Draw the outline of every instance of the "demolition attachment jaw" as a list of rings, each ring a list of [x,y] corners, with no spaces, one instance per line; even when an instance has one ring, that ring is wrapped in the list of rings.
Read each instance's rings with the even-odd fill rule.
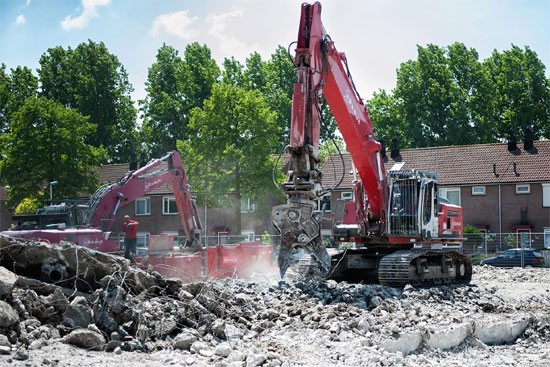
[[[315,206],[315,202],[311,200],[302,200],[298,202],[290,202],[286,204],[275,206],[272,211],[272,218],[273,224],[281,236],[281,241],[278,262],[281,278],[283,278],[289,267],[298,262],[297,254],[299,249],[303,249],[307,251],[318,266],[321,277],[327,275],[330,269],[331,259],[326,249],[321,242],[319,218],[313,213]]]

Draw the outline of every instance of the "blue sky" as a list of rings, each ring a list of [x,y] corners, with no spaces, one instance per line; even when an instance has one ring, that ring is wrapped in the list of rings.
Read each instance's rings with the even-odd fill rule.
[[[154,63],[157,51],[163,43],[173,46],[182,53],[188,43],[196,41],[209,47],[220,66],[223,58],[233,56],[242,62],[255,50],[267,60],[278,45],[286,46],[296,38],[302,0],[12,0],[0,0],[0,61],[9,67],[27,66],[36,71],[40,58],[51,46],[74,47],[89,40],[105,43],[111,53],[115,54],[128,71],[130,80],[135,90],[132,98],[139,99],[145,97],[144,86],[148,68]],[[323,24],[340,52],[345,52],[359,93],[365,98],[370,98],[373,92],[379,89],[391,90],[395,86],[396,70],[403,61],[416,58],[416,45],[434,44],[445,47],[457,41],[477,50],[482,61],[495,50],[502,51],[510,48],[512,44],[522,47],[528,46],[535,51],[546,66],[546,75],[550,75],[550,0],[321,0]]]

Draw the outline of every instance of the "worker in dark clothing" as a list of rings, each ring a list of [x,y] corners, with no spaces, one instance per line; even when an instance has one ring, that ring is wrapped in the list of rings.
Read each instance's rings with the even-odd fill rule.
[[[122,225],[122,230],[125,234],[125,252],[124,257],[128,259],[132,260],[132,256],[136,254],[137,228],[140,223],[136,221],[131,219],[129,215],[124,216],[124,221]]]

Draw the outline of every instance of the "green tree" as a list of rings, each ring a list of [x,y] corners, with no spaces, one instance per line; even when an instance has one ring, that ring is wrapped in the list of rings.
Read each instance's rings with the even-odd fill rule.
[[[106,147],[110,163],[127,162],[136,150],[137,138],[136,121],[137,113],[130,95],[133,89],[128,80],[128,75],[124,67],[115,55],[111,54],[103,42],[99,43],[88,41],[88,43],[81,43],[75,49],[58,47],[49,49],[40,59],[39,73],[41,85],[41,95],[75,109],[83,115],[88,116],[91,123],[98,127],[90,135],[85,137],[85,142],[95,147]]]
[[[171,46],[163,45],[159,50],[156,63],[150,67],[146,84],[147,98],[140,102],[143,113],[144,122],[141,131],[142,146],[147,156],[152,157],[157,157],[164,154],[168,151],[176,149],[176,141],[189,139],[193,134],[189,127],[190,110],[196,107],[201,107],[204,100],[210,96],[212,85],[216,83],[220,73],[219,67],[212,58],[208,47],[195,42],[186,47],[183,59],[178,55],[178,51]]]
[[[236,231],[240,234],[241,198],[260,199],[264,193],[273,191],[272,176],[274,162],[271,149],[278,137],[279,128],[276,124],[276,115],[270,111],[265,99],[260,92],[247,90],[228,83],[213,86],[211,97],[205,101],[202,108],[197,108],[192,111],[190,125],[197,133],[192,141],[180,142],[178,148],[183,152],[195,192],[211,201],[233,192],[237,198],[235,207]]]
[[[29,68],[19,66],[11,71],[10,75],[5,72],[5,65],[0,66],[0,133],[8,131],[10,123],[10,115],[21,107],[27,98],[36,96],[38,88],[38,81]]]
[[[222,64],[223,68],[221,82],[234,85],[243,85],[243,74],[244,66],[238,61],[234,57],[230,58],[225,58]]]
[[[377,140],[385,142],[386,146],[389,147],[392,140],[396,138],[401,146],[407,146],[411,144],[408,136],[406,127],[400,117],[399,110],[395,97],[384,90],[379,90],[378,92],[374,92],[372,98],[367,103],[368,110]]]
[[[389,140],[394,137],[398,139],[400,147],[418,147],[488,143],[506,140],[509,129],[513,128],[518,136],[522,136],[528,128],[532,130],[534,138],[547,138],[550,128],[550,93],[549,80],[545,76],[545,67],[534,52],[527,47],[523,50],[515,46],[510,50],[500,53],[496,51],[486,60],[480,63],[477,51],[457,42],[445,48],[433,45],[418,47],[418,59],[403,62],[398,70],[396,87],[391,94],[382,91],[375,94],[368,104],[377,136]]]
[[[41,203],[39,202],[37,198],[24,198],[17,206],[14,211],[14,214],[19,215],[27,215],[36,213],[36,210],[41,207]]]
[[[266,97],[271,110],[277,113],[277,125],[281,127],[281,131],[275,153],[277,153],[288,143],[289,139],[292,105],[292,99],[294,84],[296,81],[296,73],[293,62],[285,48],[279,46],[266,63],[265,68],[265,86],[262,92]]]
[[[417,60],[405,62],[400,66],[397,76],[397,84],[394,92],[395,104],[398,108],[395,119],[401,122],[397,125],[403,128],[409,144],[413,147],[419,147],[468,144],[476,143],[477,135],[474,130],[475,121],[472,112],[473,99],[477,98],[478,85],[481,75],[477,52],[472,49],[467,49],[463,44],[455,43],[447,48],[431,45],[424,47],[418,46],[418,56]]]
[[[147,96],[145,100],[141,101],[144,120],[141,131],[143,148],[149,157],[158,157],[175,148],[177,138],[182,139],[186,121],[184,114],[184,98],[181,86],[185,79],[185,70],[183,61],[178,55],[178,51],[170,46],[162,45],[157,54],[156,63],[149,68],[146,88]]]
[[[242,87],[247,90],[259,90],[265,93],[266,89],[266,70],[266,63],[262,61],[261,57],[258,52],[253,52],[246,60],[246,67],[243,72],[243,76]]]
[[[522,137],[527,129],[531,129],[535,139],[544,138],[550,138],[550,81],[545,75],[545,67],[535,52],[528,47],[522,49],[513,45],[511,49],[500,53],[495,50],[491,56],[482,63],[490,79],[490,91],[491,101],[489,113],[490,131],[494,140],[506,138],[511,127],[518,137]]]
[[[0,152],[4,158],[0,163],[0,174],[5,185],[10,185],[7,190],[9,199],[8,205],[12,206],[25,198],[44,200],[47,196],[47,183],[55,180],[60,183],[56,188],[56,197],[75,197],[82,191],[93,192],[96,187],[97,179],[94,170],[106,154],[104,150],[84,144],[85,137],[93,133],[96,126],[75,110],[67,108],[58,103],[43,97],[27,99],[23,106],[11,116],[10,131],[0,137]]]
[[[188,120],[190,117],[190,111],[196,107],[201,107],[204,101],[210,97],[213,85],[217,83],[220,76],[220,69],[211,55],[211,50],[205,45],[200,45],[197,41],[187,45],[184,54],[184,58],[186,70],[186,79],[183,86],[184,93],[186,101],[186,113]]]
[[[10,98],[10,85],[9,76],[5,70],[6,66],[2,63],[0,66],[0,134],[2,134],[7,128],[8,103]]]

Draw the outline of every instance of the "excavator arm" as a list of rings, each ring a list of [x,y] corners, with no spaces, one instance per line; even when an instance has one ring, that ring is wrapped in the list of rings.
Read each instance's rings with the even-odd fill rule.
[[[315,214],[316,204],[314,200],[323,194],[318,155],[320,136],[320,106],[324,95],[339,127],[360,179],[356,184],[356,192],[365,192],[365,200],[356,200],[356,216],[361,219],[361,227],[366,231],[383,231],[383,223],[385,215],[384,206],[386,198],[385,171],[380,152],[382,146],[375,138],[367,110],[355,88],[351,77],[347,69],[347,62],[344,54],[337,51],[332,41],[325,31],[321,21],[321,3],[302,4],[296,51],[294,62],[297,75],[297,80],[294,86],[290,135],[290,144],[287,149],[291,162],[291,169],[282,187],[287,197],[287,203],[273,208],[272,219],[274,225],[281,235],[281,245],[278,263],[282,277],[291,264],[294,250],[298,248],[306,249],[317,263],[322,273],[327,273],[330,268],[330,257],[321,241],[319,217]]]
[[[116,182],[105,185],[98,189],[90,199],[88,215],[86,219],[88,225],[98,228],[105,232],[111,231],[118,211],[121,207],[134,201],[138,198],[165,184],[170,183],[172,187],[176,202],[182,230],[185,234],[185,247],[200,247],[201,225],[195,204],[191,195],[186,174],[182,164],[181,157],[177,151],[172,151],[162,158],[152,160],[146,165],[135,171],[130,171]]]

